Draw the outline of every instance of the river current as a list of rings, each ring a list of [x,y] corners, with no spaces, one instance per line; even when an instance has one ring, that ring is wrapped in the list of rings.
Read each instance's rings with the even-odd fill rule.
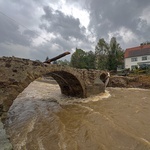
[[[67,97],[61,94],[59,86],[56,84],[51,84],[43,82],[34,81],[18,96],[9,110],[6,130],[10,136],[10,140],[15,150],[150,150],[150,90],[138,89],[111,88],[107,88],[105,93],[87,98],[84,99]]]

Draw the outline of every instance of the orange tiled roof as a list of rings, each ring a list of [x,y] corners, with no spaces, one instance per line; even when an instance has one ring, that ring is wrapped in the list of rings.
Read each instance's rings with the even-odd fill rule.
[[[144,45],[136,47],[128,48],[126,50],[124,56],[125,58],[134,57],[146,55],[150,55],[150,44],[148,45]]]

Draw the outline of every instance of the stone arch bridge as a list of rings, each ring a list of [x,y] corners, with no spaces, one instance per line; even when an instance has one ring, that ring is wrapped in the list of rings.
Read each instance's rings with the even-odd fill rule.
[[[24,59],[13,57],[3,57],[1,58],[0,59],[0,117],[5,111],[6,113],[13,102],[13,101],[17,96],[20,93],[33,81],[38,78],[44,75],[49,76],[51,76],[56,80],[60,87],[62,94],[69,95],[67,96],[83,97],[87,97],[91,95],[97,94],[105,91],[105,87],[104,82],[102,82],[106,76],[106,72],[98,70],[97,70],[75,69],[68,66],[57,65],[45,64],[41,62],[33,61],[32,61],[28,59]]]

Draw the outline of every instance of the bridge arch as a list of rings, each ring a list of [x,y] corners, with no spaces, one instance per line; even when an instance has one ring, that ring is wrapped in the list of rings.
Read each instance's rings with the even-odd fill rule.
[[[97,94],[101,92],[104,92],[105,89],[104,84],[99,77],[102,73],[101,71],[95,70],[77,69],[67,66],[43,64],[45,63],[30,60],[13,57],[4,57],[0,58],[0,116],[9,110],[10,107],[15,99],[31,82],[40,77],[44,75],[50,75],[56,80],[60,87],[62,93],[69,96],[81,97],[87,97],[91,95]]]
[[[65,71],[54,71],[50,72],[44,75],[49,76],[50,76],[54,78],[59,85],[61,90],[61,93],[68,96],[79,97],[83,98],[83,97],[87,96],[85,94],[85,88],[82,82],[83,81],[79,81],[81,80],[77,78],[78,77],[69,72]]]

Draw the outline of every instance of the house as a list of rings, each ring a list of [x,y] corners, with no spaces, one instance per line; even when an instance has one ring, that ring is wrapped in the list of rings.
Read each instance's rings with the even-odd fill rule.
[[[130,68],[131,71],[133,69],[140,66],[141,65],[150,65],[150,44],[147,45],[142,45],[137,47],[127,48],[124,55],[125,64],[125,68]]]

